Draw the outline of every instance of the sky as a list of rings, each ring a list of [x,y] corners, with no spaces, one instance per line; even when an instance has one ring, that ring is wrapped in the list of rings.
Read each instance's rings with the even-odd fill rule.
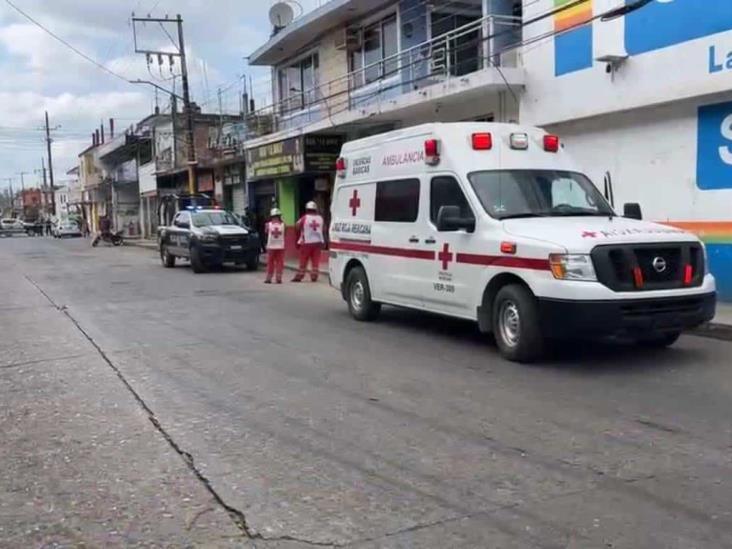
[[[111,117],[116,119],[117,130],[123,129],[151,113],[155,103],[153,87],[130,84],[105,72],[79,56],[18,13],[4,0],[0,0],[0,162],[0,189],[8,188],[7,178],[14,178],[13,187],[20,186],[20,172],[28,172],[24,177],[26,187],[37,186],[45,144],[43,132],[44,110],[49,112],[53,134],[54,169],[57,182],[67,178],[66,172],[77,165],[77,154],[91,144],[91,133]],[[135,54],[130,15],[163,17],[180,13],[183,18],[192,96],[206,111],[219,112],[217,88],[222,87],[225,112],[239,112],[242,74],[252,79],[258,107],[264,105],[269,87],[269,71],[262,68],[247,67],[245,57],[269,39],[270,27],[267,15],[272,0],[11,0],[15,5],[76,48],[126,79],[156,80],[160,85],[170,88],[173,83],[167,62],[161,70],[156,61],[149,69],[144,55]],[[145,46],[170,48],[172,44],[159,26],[142,26],[140,39]],[[324,0],[300,0],[303,10],[308,12]],[[167,99],[160,96],[161,109],[167,105]]]

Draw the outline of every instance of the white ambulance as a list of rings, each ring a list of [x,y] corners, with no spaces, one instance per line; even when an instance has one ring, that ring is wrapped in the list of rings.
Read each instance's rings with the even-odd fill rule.
[[[511,124],[461,123],[435,123],[399,130],[345,144],[339,159],[332,206],[330,269],[331,284],[341,291],[353,317],[359,320],[375,320],[383,303],[478,321],[481,331],[494,333],[500,351],[508,360],[531,361],[541,356],[547,340],[591,336],[626,336],[648,345],[663,347],[673,344],[683,330],[694,328],[714,317],[716,304],[715,280],[708,272],[704,246],[695,236],[672,227],[642,221],[638,204],[626,205],[626,217],[619,217],[593,183],[577,169],[557,137],[535,128]]]

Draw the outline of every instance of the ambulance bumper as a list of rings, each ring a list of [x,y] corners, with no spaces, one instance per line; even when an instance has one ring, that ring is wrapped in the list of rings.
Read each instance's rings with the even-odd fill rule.
[[[539,311],[542,330],[547,337],[560,339],[587,336],[633,336],[649,333],[677,332],[693,329],[714,318],[716,310],[716,292],[682,297],[602,301],[578,301],[551,299],[539,299]]]

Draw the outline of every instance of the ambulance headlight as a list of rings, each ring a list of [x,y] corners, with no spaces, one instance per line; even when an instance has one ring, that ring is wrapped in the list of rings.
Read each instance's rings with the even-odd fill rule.
[[[550,254],[549,260],[552,273],[555,278],[561,280],[586,281],[597,281],[596,273],[590,256],[583,254]]]

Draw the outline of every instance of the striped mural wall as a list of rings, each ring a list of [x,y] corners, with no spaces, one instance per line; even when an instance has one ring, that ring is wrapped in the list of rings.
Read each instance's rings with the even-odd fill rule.
[[[727,302],[732,302],[732,221],[713,221],[707,222],[693,221],[685,222],[667,222],[666,224],[697,234],[706,244],[711,272],[715,275],[720,299]]]
[[[555,38],[555,75],[559,76],[591,67],[593,62],[593,34],[592,25],[586,23],[592,19],[593,11],[592,0],[554,0],[555,8],[566,8],[554,15],[554,30],[559,33]]]

